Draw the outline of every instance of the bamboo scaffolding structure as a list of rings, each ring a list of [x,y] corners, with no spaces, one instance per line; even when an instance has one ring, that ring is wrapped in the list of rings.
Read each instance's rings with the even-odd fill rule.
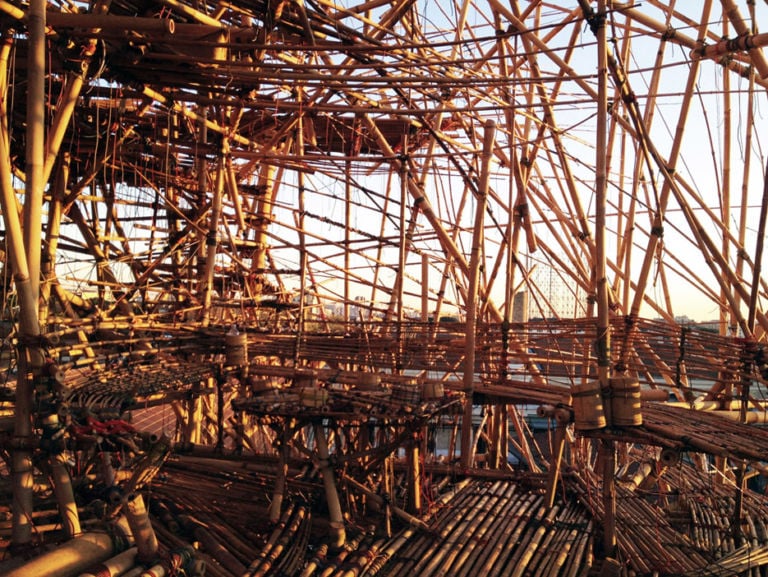
[[[751,489],[764,483],[768,375],[761,187],[766,69],[760,5],[741,15],[735,2],[620,4],[461,1],[450,9],[417,0],[338,6],[331,1],[255,4],[226,0],[210,6],[179,0],[98,4],[80,10],[61,0],[19,7],[0,0],[7,25],[0,48],[0,186],[3,216],[0,429],[7,467],[0,470],[0,491],[13,506],[3,558],[18,562],[42,538],[92,531],[96,510],[71,506],[97,493],[131,495],[153,479],[147,502],[157,527],[157,547],[143,539],[141,572],[174,570],[153,557],[196,541],[213,577],[247,572],[319,575],[416,574],[581,576],[591,572],[718,574],[730,570],[754,577],[764,571],[765,504]],[[606,388],[612,372],[638,376],[644,425],[571,432],[571,386],[597,378]],[[228,361],[227,334],[234,321],[245,338],[243,364]],[[153,449],[152,439],[168,434],[176,441],[173,455]],[[62,520],[51,517],[50,488],[61,492]],[[306,369],[311,370],[312,390],[298,390]],[[52,415],[66,423],[53,443]],[[617,564],[602,559],[611,553],[615,525]],[[42,482],[53,458],[56,482]],[[753,565],[739,539],[755,553]]]

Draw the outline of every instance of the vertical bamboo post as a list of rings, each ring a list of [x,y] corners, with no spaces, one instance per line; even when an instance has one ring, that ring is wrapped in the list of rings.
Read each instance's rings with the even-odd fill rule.
[[[350,301],[351,297],[350,290],[350,269],[351,263],[350,259],[351,253],[350,237],[351,217],[351,171],[352,165],[350,160],[347,160],[345,169],[345,223],[344,240],[345,244],[344,249],[344,291],[343,318],[345,326],[344,331],[349,331],[350,315]]]
[[[62,521],[62,526],[65,536],[71,539],[81,533],[81,527],[77,507],[74,496],[70,475],[66,465],[67,459],[65,455],[61,454],[57,454],[50,457],[49,462],[53,487]]]
[[[342,547],[345,543],[345,533],[344,522],[338,492],[336,487],[333,469],[330,464],[330,458],[327,441],[322,424],[314,424],[315,439],[319,461],[319,465],[323,480],[329,512],[330,522],[330,528],[332,535],[333,541],[332,545],[336,548]]]
[[[261,166],[258,182],[259,188],[263,189],[263,193],[254,199],[255,226],[254,239],[256,248],[252,264],[252,270],[256,275],[258,279],[263,278],[268,262],[268,231],[272,216],[275,191],[275,176],[276,168],[270,164],[265,164]],[[258,297],[261,293],[261,283],[257,283],[254,297]]]
[[[33,466],[31,457],[33,379],[41,370],[43,359],[39,346],[29,344],[41,334],[38,319],[38,304],[40,273],[40,228],[43,187],[42,176],[44,143],[45,1],[33,0],[30,4],[27,19],[29,37],[27,164],[28,168],[25,222],[28,232],[22,232],[11,176],[9,138],[5,124],[0,137],[0,197],[11,261],[14,267],[14,279],[19,300],[20,341],[18,378],[16,391],[14,433],[12,448],[13,497],[12,502],[12,545],[24,546],[30,543],[32,534],[31,521],[33,506]],[[4,92],[2,96],[2,118],[8,118]],[[3,58],[3,78],[6,72],[7,59]],[[29,255],[33,258],[32,269],[28,260]]]
[[[548,477],[547,484],[545,501],[550,509],[554,504],[558,480],[562,463],[566,435],[567,423],[558,421],[555,433],[555,439]]]
[[[598,3],[598,11],[593,20],[597,37],[598,63],[598,91],[597,108],[595,205],[595,278],[597,302],[597,352],[598,378],[603,389],[607,388],[611,361],[610,348],[609,299],[606,272],[606,250],[605,231],[606,227],[607,181],[606,151],[607,141],[607,45],[605,27],[605,2],[601,0]]]
[[[49,204],[46,235],[47,241],[45,248],[45,256],[42,262],[42,278],[40,306],[40,318],[46,321],[48,317],[49,302],[53,284],[55,280],[55,269],[54,265],[58,246],[62,214],[62,199],[66,193],[67,182],[69,177],[70,161],[70,154],[66,152],[61,155],[61,161],[55,184],[52,188],[51,197]]]
[[[739,217],[738,234],[738,240],[739,246],[746,246],[746,240],[747,224],[749,201],[749,183],[750,179],[752,155],[746,153],[743,157],[742,179],[741,188],[741,205]],[[754,121],[754,104],[755,90],[754,75],[750,75],[746,110],[747,114],[744,125],[745,134],[743,146],[745,150],[752,150],[752,144]],[[742,278],[745,263],[747,257],[744,251],[738,251],[736,258],[736,274],[738,278]],[[735,334],[735,323],[732,319],[730,323],[734,328]],[[740,303],[738,296],[736,302]]]
[[[278,462],[272,501],[269,510],[269,519],[272,524],[277,523],[280,519],[286,488],[288,468],[288,460],[290,449],[290,440],[286,429],[289,423],[285,422],[283,430],[280,432],[279,441],[279,462]]]
[[[409,512],[416,515],[421,512],[422,504],[421,486],[422,480],[422,475],[420,459],[420,451],[418,435],[413,435],[407,448],[407,452],[408,464],[407,468],[408,482],[408,500]]]
[[[238,227],[238,232],[243,233],[246,228],[245,218],[242,205],[242,201],[238,187],[237,174],[231,156],[226,157],[226,183],[228,194],[235,210],[235,215]]]
[[[729,71],[723,70],[722,80],[723,84],[723,133],[722,166],[722,179],[720,185],[720,218],[724,229],[721,242],[721,250],[724,255],[729,253],[730,240],[731,206],[731,141],[732,137],[731,106],[731,90],[730,81],[731,75]],[[730,313],[725,307],[721,306],[719,311],[720,323],[720,334],[725,336],[727,327],[730,321]],[[728,22],[725,18],[722,23],[723,29],[722,38],[727,38],[728,30]],[[721,289],[720,301],[725,302],[726,297]],[[734,295],[735,303],[739,305],[740,301],[739,295]]]
[[[299,299],[298,322],[296,333],[296,343],[294,355],[294,360],[297,365],[301,355],[301,344],[305,328],[306,316],[307,283],[308,265],[308,254],[306,246],[305,221],[305,200],[306,196],[305,185],[305,175],[300,170],[297,175],[298,195],[298,209],[297,222],[299,242]],[[303,117],[299,116],[296,134],[296,148],[298,156],[303,156],[304,150]],[[303,88],[298,87],[300,95]]]
[[[600,453],[600,457],[599,461],[602,465],[603,492],[602,496],[604,512],[603,527],[603,553],[604,557],[612,557],[616,546],[616,499],[615,476],[615,449],[613,440],[601,440],[599,448]]]
[[[395,371],[399,373],[402,367],[403,337],[402,331],[404,316],[404,305],[403,301],[406,261],[408,253],[406,229],[406,207],[408,195],[408,185],[409,175],[407,162],[404,158],[399,165],[400,190],[399,201],[399,220],[398,229],[399,235],[397,273],[393,294],[390,301],[395,303],[395,309],[397,333],[397,351]],[[403,154],[407,156],[408,148],[408,139],[406,133],[402,137],[402,146]]]
[[[422,255],[421,270],[421,320],[425,323],[429,321],[429,255],[425,251]],[[435,324],[438,319],[434,319]]]
[[[200,383],[196,383],[193,387],[192,392],[192,397],[188,400],[187,407],[186,441],[192,445],[200,443],[202,419],[202,400],[200,388]]]
[[[474,225],[469,272],[469,285],[467,297],[466,316],[466,338],[463,383],[463,390],[465,394],[461,441],[461,460],[462,466],[467,468],[472,466],[472,418],[475,363],[475,347],[479,286],[479,276],[483,258],[481,247],[483,240],[484,214],[486,209],[488,186],[490,174],[490,162],[493,151],[495,132],[495,121],[487,120],[484,127],[484,133],[481,163],[480,179]]]
[[[27,118],[26,145],[26,184],[24,208],[24,244],[30,277],[31,291],[36,303],[39,296],[41,251],[41,230],[44,181],[45,125],[45,61],[46,57],[45,16],[45,2],[41,0],[31,0],[27,16],[28,42]]]
[[[218,225],[222,208],[222,196],[225,184],[225,158],[228,152],[228,145],[225,140],[222,150],[219,155],[215,187],[213,193],[208,230],[206,241],[205,265],[202,290],[203,294],[202,317],[202,326],[209,326],[211,319],[212,296],[214,289],[215,262],[218,246]]]
[[[596,27],[598,57],[597,62],[598,85],[596,151],[596,179],[595,190],[596,198],[595,235],[595,276],[597,303],[597,352],[598,377],[602,390],[609,389],[610,365],[611,361],[610,344],[609,303],[608,287],[606,275],[606,245],[605,240],[607,193],[607,172],[606,159],[608,107],[607,94],[607,42],[605,26],[606,11],[605,0],[598,0],[597,9],[592,25]],[[605,556],[612,556],[616,544],[615,523],[615,486],[614,482],[615,452],[612,440],[602,440],[601,445],[604,456],[603,462],[604,466],[603,474],[604,532],[603,540]]]

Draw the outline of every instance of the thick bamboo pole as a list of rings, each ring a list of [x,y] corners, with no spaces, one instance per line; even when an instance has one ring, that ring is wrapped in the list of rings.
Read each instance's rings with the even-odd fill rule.
[[[108,15],[101,10],[96,10],[91,13],[72,13],[49,10],[46,14],[46,24],[54,29],[59,27],[68,28],[104,29],[122,32],[129,31],[155,33],[171,36],[175,30],[175,21],[169,18],[165,18],[130,16],[123,16],[111,14]]]
[[[29,42],[28,55],[27,100],[26,165],[26,186],[24,208],[24,243],[30,278],[30,286],[33,298],[37,301],[39,295],[41,252],[41,233],[43,194],[45,185],[44,176],[45,132],[45,64],[46,60],[45,15],[45,3],[41,0],[30,1],[27,17],[27,25]]]
[[[53,486],[57,501],[62,522],[62,527],[66,536],[69,538],[75,537],[81,533],[81,528],[79,516],[69,471],[67,467],[67,457],[62,453],[49,457],[49,464]]]
[[[30,370],[39,370],[43,362],[42,355],[38,347],[28,346],[25,341],[31,342],[40,334],[37,297],[32,288],[15,193],[13,189],[10,161],[10,137],[8,133],[6,91],[0,92],[0,118],[2,122],[0,129],[0,203],[4,220],[8,250],[13,268],[13,274],[20,307],[20,329],[21,343],[15,407],[14,446],[12,457],[13,481],[13,531],[12,542],[22,546],[31,542],[31,515],[33,507],[32,491],[33,483],[33,467],[31,457],[32,384],[29,375]],[[2,48],[0,77],[6,78],[10,37],[6,36]],[[44,10],[44,6],[36,5],[36,11]],[[41,23],[37,17],[37,28]]]
[[[717,57],[724,48],[729,52],[740,50],[748,51],[752,64],[762,79],[768,79],[768,62],[760,48],[768,45],[768,34],[750,35],[750,30],[743,18],[734,0],[721,0],[724,11],[738,34],[738,38],[731,41],[718,43],[717,48],[701,47],[697,56],[708,57]]]
[[[158,549],[158,541],[150,521],[148,512],[145,506],[143,498],[139,492],[126,496],[123,502],[124,513],[137,547],[137,559],[146,563],[155,559]]]
[[[218,229],[222,206],[222,197],[224,190],[226,166],[225,160],[228,153],[228,146],[225,144],[221,154],[220,154],[212,200],[205,246],[206,246],[204,268],[200,288],[203,304],[201,312],[201,321],[203,326],[208,326],[211,321],[211,312],[214,287],[213,283],[215,271],[215,265],[218,248]]]
[[[335,549],[343,547],[346,538],[345,533],[344,521],[335,480],[333,469],[330,464],[330,457],[328,447],[328,443],[322,425],[316,424],[314,427],[316,446],[319,460],[319,465],[321,472],[329,511],[332,545]]]
[[[345,323],[350,323],[350,305],[351,297],[349,272],[350,268],[352,251],[350,249],[350,229],[352,225],[352,184],[350,178],[345,178],[345,203],[344,224],[345,222],[344,235],[345,248],[344,255],[344,271],[343,275],[344,279],[343,302],[343,319]],[[352,173],[351,169],[352,163],[348,159],[345,163],[345,169],[348,175]]]
[[[420,449],[418,435],[414,435],[414,438],[410,440],[409,444],[406,448],[408,462],[407,471],[408,493],[408,504],[410,512],[417,515],[422,511],[422,490],[423,476],[421,468]]]
[[[133,547],[106,560],[91,567],[86,571],[77,576],[79,577],[128,577],[128,572],[136,563],[137,548]],[[144,570],[143,566],[134,570],[140,575]]]
[[[466,310],[466,344],[464,361],[463,390],[465,394],[461,441],[461,462],[464,467],[472,467],[472,423],[475,362],[475,345],[478,304],[476,300],[479,293],[479,276],[484,254],[481,250],[483,239],[484,218],[486,206],[488,185],[490,176],[490,162],[493,151],[495,132],[495,122],[489,119],[484,127],[480,177],[471,252],[468,294]]]
[[[605,24],[605,3],[598,0],[598,9],[592,20],[593,31],[597,37],[597,67],[598,83],[597,114],[595,179],[595,246],[594,265],[595,293],[597,300],[597,334],[596,349],[598,376],[601,388],[607,389],[609,384],[611,355],[610,345],[611,341],[609,320],[610,306],[608,281],[606,274],[606,235],[607,155],[607,117],[608,113],[607,60],[607,46]],[[581,4],[587,18],[590,18],[590,7],[582,0]]]
[[[110,558],[118,551],[111,534],[107,532],[89,532],[81,535],[48,552],[29,561],[20,567],[9,571],[4,577],[60,577],[64,575],[76,575],[94,565]]]
[[[600,461],[602,465],[602,501],[604,518],[603,519],[603,552],[605,557],[613,557],[617,541],[616,526],[616,492],[615,483],[616,451],[613,440],[601,440],[599,448]]]

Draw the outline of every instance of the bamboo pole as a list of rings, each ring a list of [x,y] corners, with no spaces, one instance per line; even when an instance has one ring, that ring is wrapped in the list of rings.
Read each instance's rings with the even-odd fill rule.
[[[490,175],[490,162],[493,152],[495,132],[495,122],[489,119],[484,126],[480,178],[474,226],[469,279],[468,297],[466,311],[466,343],[464,363],[463,388],[465,395],[461,442],[461,462],[464,467],[472,466],[473,457],[472,452],[472,425],[473,397],[475,366],[475,345],[478,304],[476,300],[479,293],[479,275],[484,255],[481,251],[481,245],[483,241],[483,221],[486,207],[488,186]]]
[[[102,562],[91,567],[86,571],[77,576],[79,577],[126,577],[126,572],[133,568],[136,562],[137,548],[132,547]],[[142,566],[141,571],[144,571]]]
[[[67,467],[67,457],[62,453],[55,455],[51,455],[49,459],[49,464],[51,471],[52,482],[62,521],[62,526],[66,537],[70,539],[75,537],[81,533],[81,528],[79,516],[69,471]]]
[[[343,483],[348,485],[358,491],[362,492],[366,497],[374,502],[380,507],[384,506],[386,502],[385,499],[348,475],[343,475],[340,479]],[[396,505],[391,504],[392,512],[399,517],[406,523],[411,526],[425,530],[428,529],[428,525],[420,518],[409,513]]]
[[[158,541],[150,521],[148,512],[144,504],[143,496],[139,493],[134,493],[126,496],[123,503],[124,513],[137,547],[137,559],[142,562],[150,562],[156,557],[158,549]]]
[[[45,4],[42,0],[35,0],[30,3],[27,15],[27,25],[29,37],[27,93],[26,170],[26,183],[24,209],[24,224],[23,235],[32,295],[36,302],[39,297],[41,250],[41,232],[43,193],[45,185],[44,176],[45,132],[45,72],[46,50],[45,25],[46,25]]]
[[[89,38],[82,47],[81,55],[82,59],[79,68],[68,73],[66,90],[63,91],[55,108],[56,112],[46,142],[44,164],[42,176],[43,182],[48,182],[56,159],[79,98],[91,60],[97,48],[97,39]],[[96,21],[103,23],[116,17],[112,15],[106,16],[108,4],[99,0],[95,5],[91,14],[69,14],[61,12],[50,11],[46,12],[46,24],[53,26],[60,24],[60,18],[66,19],[70,18],[81,19],[84,25],[86,20],[93,19],[92,26],[88,26],[95,35],[99,32]],[[126,20],[143,20],[139,18],[122,17]],[[158,23],[165,20],[151,19]]]
[[[352,214],[351,209],[352,193],[351,178],[345,178],[345,187],[344,240],[345,244],[343,274],[344,283],[343,296],[343,319],[346,324],[350,323],[350,313],[351,309],[350,304],[351,299],[350,282],[350,268],[352,251],[349,250],[351,237],[350,236],[350,229],[352,225]],[[352,165],[350,160],[345,161],[345,170],[350,176],[352,172]]]
[[[269,519],[271,523],[277,523],[281,515],[283,501],[286,491],[288,467],[288,458],[290,454],[290,439],[284,426],[279,438],[280,443],[278,449],[279,449],[280,459],[278,466],[272,500],[269,511]]]
[[[327,501],[329,510],[332,545],[335,548],[340,548],[344,545],[345,539],[345,534],[344,521],[338,494],[336,487],[334,473],[329,460],[328,443],[322,425],[316,424],[313,428],[315,433],[316,447]]]
[[[6,573],[4,577],[28,577],[32,575],[36,577],[60,577],[64,575],[76,575],[97,563],[101,563],[114,555],[118,550],[113,540],[113,536],[107,532],[87,532],[27,562],[23,565]]]
[[[225,142],[219,158],[219,162],[216,174],[216,180],[211,203],[211,208],[205,245],[205,266],[201,280],[201,292],[203,296],[203,304],[201,312],[201,318],[202,326],[208,326],[211,322],[211,314],[212,300],[214,288],[213,283],[215,272],[215,267],[218,245],[218,229],[222,205],[222,195],[224,191],[226,166],[225,159],[228,153],[228,146]]]
[[[408,446],[406,447],[408,463],[407,475],[408,487],[408,504],[410,512],[417,515],[422,512],[422,485],[424,478],[421,468],[420,451],[418,436],[415,434],[413,439],[410,440]]]
[[[672,185],[669,179],[665,179],[655,208],[653,217],[652,234],[649,236],[644,258],[636,285],[635,297],[630,308],[629,315],[636,318],[639,314],[640,308],[646,288],[651,268],[654,261],[663,230],[664,214],[666,210]],[[687,119],[692,99],[688,97],[683,99],[670,152],[666,160],[666,166],[674,167],[678,161],[681,149],[685,123]],[[693,92],[698,75],[698,65],[695,60],[689,71],[685,92],[689,97]],[[634,107],[627,108],[636,124],[636,128],[644,151],[646,147],[646,136],[644,127],[640,122]],[[712,1],[708,0],[703,7],[701,23],[706,23]],[[625,355],[633,336],[629,333],[625,336],[622,346],[622,351]],[[616,83],[624,87],[623,93],[630,90],[627,81],[623,77]],[[609,67],[614,62],[609,54]],[[702,25],[700,35],[707,29]]]
[[[136,16],[123,16],[112,14],[107,14],[102,10],[97,10],[91,13],[72,13],[49,10],[46,14],[46,24],[53,28],[75,28],[98,29],[93,32],[97,32],[101,29],[113,30],[121,32],[126,31],[157,33],[164,35],[172,35],[175,31],[175,21],[168,18],[159,18],[153,17],[147,18]]]
[[[561,467],[566,437],[567,427],[567,422],[561,422],[558,420],[555,437],[552,457],[550,461],[550,466],[546,491],[545,501],[548,507],[552,507],[555,501],[557,485]]]
[[[25,341],[33,341],[40,333],[38,321],[38,300],[32,286],[15,194],[12,186],[8,127],[4,120],[8,118],[6,95],[4,90],[0,97],[0,118],[4,119],[0,131],[0,203],[5,224],[7,242],[20,309],[20,328],[21,344],[15,402],[14,447],[12,458],[13,484],[13,509],[12,513],[13,529],[12,542],[22,546],[31,542],[31,515],[33,508],[33,468],[31,456],[32,429],[31,425],[32,409],[32,384],[29,373],[39,371],[44,359],[38,347],[26,345]],[[35,2],[35,20],[32,24],[40,36],[45,32],[38,29],[44,25],[44,15],[38,15],[45,7]],[[2,48],[3,57],[0,61],[3,66],[0,76],[5,78],[7,73],[9,40],[7,36]],[[36,42],[43,43],[45,39],[41,37]],[[39,76],[45,74],[41,69]]]
[[[750,35],[750,31],[736,4],[733,0],[721,0],[725,13],[739,35],[736,39],[729,42],[722,41],[713,47],[701,47],[691,53],[693,57],[717,57],[726,51],[731,52],[738,50],[745,50],[749,52],[752,64],[762,79],[768,79],[768,62],[760,48],[768,45],[768,34],[762,34]]]

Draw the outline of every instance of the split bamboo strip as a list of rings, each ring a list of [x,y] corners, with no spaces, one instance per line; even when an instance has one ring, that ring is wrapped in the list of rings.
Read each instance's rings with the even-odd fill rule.
[[[239,561],[199,522],[189,515],[179,515],[178,518],[185,530],[191,533],[201,544],[211,557],[215,558],[226,570],[233,574],[240,575],[246,571],[246,567]]]

